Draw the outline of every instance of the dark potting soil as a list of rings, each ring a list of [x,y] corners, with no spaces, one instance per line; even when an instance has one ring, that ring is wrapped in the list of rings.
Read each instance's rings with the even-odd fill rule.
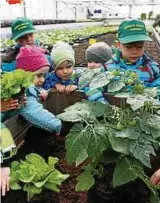
[[[57,165],[57,169],[66,174],[67,172],[71,176],[64,182],[62,184],[60,188],[60,192],[58,193],[52,192],[54,191],[45,190],[39,195],[34,196],[30,201],[32,203],[150,203],[149,198],[149,192],[145,185],[139,180],[119,187],[114,190],[110,184],[112,177],[113,171],[113,167],[109,166],[104,179],[96,179],[96,185],[88,192],[75,192],[76,178],[82,171],[83,164],[75,168],[75,165],[69,165],[66,160],[65,141],[65,136],[69,131],[72,125],[73,124],[68,123],[64,123],[64,126],[62,130],[62,136],[58,137],[48,132],[32,127],[28,130],[24,145],[19,151],[16,157],[19,160],[24,158],[26,154],[31,153],[38,153],[46,159],[50,156],[59,157],[59,162]],[[12,191],[8,192],[6,196],[2,198],[2,203],[27,203],[27,196],[26,192],[19,190],[17,191]],[[160,152],[159,155],[155,157],[152,157],[152,171],[148,170],[147,172],[149,176],[157,169],[160,168]]]
[[[65,142],[64,144],[65,138],[64,136],[56,137],[55,135],[37,128],[33,127],[32,127],[28,130],[27,135],[25,140],[25,144],[20,148],[16,157],[19,160],[24,158],[26,154],[31,153],[37,153],[46,159],[50,156],[58,157],[59,158],[59,162],[56,167],[59,170],[63,173],[68,174],[66,173],[70,174],[70,177],[64,182],[62,184],[60,188],[60,192],[56,193],[52,191],[47,190],[43,191],[41,195],[36,195],[29,201],[32,203],[87,203],[87,193],[85,192],[75,192],[76,179],[79,174],[80,174],[82,166],[76,168],[74,167],[76,166],[67,164],[65,149]],[[12,191],[8,192],[6,196],[2,198],[2,203],[27,203],[27,193],[20,190],[16,190],[18,191]],[[62,130],[62,135],[66,135],[69,131],[70,127],[72,126],[71,124],[67,124],[67,128],[65,123],[64,126]]]

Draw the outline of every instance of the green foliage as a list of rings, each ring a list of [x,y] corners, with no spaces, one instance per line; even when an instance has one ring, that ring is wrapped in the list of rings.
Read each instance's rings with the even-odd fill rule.
[[[148,19],[151,20],[153,16],[153,11],[150,11],[148,14]]]
[[[141,20],[146,20],[147,16],[146,13],[141,13],[141,18],[140,16]]]
[[[70,175],[63,175],[62,173],[55,169],[55,165],[58,161],[58,159],[57,158],[49,157],[48,159],[48,163],[46,163],[44,159],[40,156],[37,154],[35,154],[31,153],[33,154],[26,155],[26,159],[23,161],[17,162],[19,161],[13,161],[11,164],[11,177],[10,186],[12,190],[17,190],[22,189],[27,192],[28,198],[29,201],[35,194],[39,194],[41,193],[43,188],[46,188],[52,190],[56,192],[59,192],[58,186],[60,186],[63,181],[67,179]]]
[[[116,166],[113,175],[113,185],[114,187],[125,184],[138,178],[145,182],[148,188],[155,194],[157,188],[153,188],[147,180],[147,177],[144,172],[144,168],[147,167],[151,168],[150,159],[150,154],[155,155],[156,150],[160,149],[159,143],[160,133],[159,122],[160,124],[160,115],[157,113],[160,108],[160,104],[156,99],[148,100],[151,98],[141,94],[140,104],[135,107],[135,103],[128,99],[128,104],[129,102],[132,108],[123,109],[113,106],[103,104],[99,102],[81,101],[66,109],[64,113],[57,116],[64,121],[69,121],[76,122],[67,136],[66,143],[67,157],[68,163],[76,163],[77,166],[87,160],[88,164],[84,169],[84,172],[77,178],[78,182],[76,187],[76,191],[87,190],[94,184],[94,175],[103,175],[103,171],[105,170],[105,165],[109,163],[115,163]],[[73,111],[69,118],[67,113]],[[76,117],[76,121],[74,121],[75,115]],[[138,95],[133,98],[138,97],[140,96]],[[88,116],[81,116],[86,115]]]
[[[32,83],[33,85],[34,76],[31,72],[27,72],[23,70],[18,69],[12,72],[9,72],[2,74],[1,83],[1,99],[5,100],[9,100],[12,96],[17,94],[19,93],[26,88],[28,88]],[[24,93],[23,91],[22,93]]]
[[[106,72],[102,72],[100,67],[100,69],[95,69],[93,70],[87,69],[80,75],[79,82],[79,88],[82,89],[89,85],[89,86],[91,90],[104,87],[107,88],[107,93],[111,93],[117,97],[121,97],[125,98],[137,95],[138,94],[146,95],[146,94],[151,96],[152,97],[156,97],[157,95],[157,89],[156,87],[152,88],[146,88],[145,90],[145,87],[141,81],[140,81],[136,72],[130,70],[123,72],[118,71],[120,70],[113,70],[112,72],[108,71]],[[130,94],[125,94],[128,93]]]
[[[153,27],[160,27],[160,14],[158,14],[158,16],[157,14],[154,22]]]
[[[50,50],[51,50],[54,44],[58,41],[63,41],[72,44],[77,41],[78,42],[79,40],[79,42],[94,36],[101,34],[106,34],[112,32],[116,33],[116,30],[111,27],[110,28],[108,27],[99,26],[95,27],[89,27],[80,29],[72,30],[64,29],[66,30],[57,30],[44,32],[40,32],[36,33],[36,37],[39,41],[40,45]],[[1,40],[0,43],[1,47],[3,50],[4,51],[8,48],[13,46],[16,44],[14,40],[7,39],[5,40]]]

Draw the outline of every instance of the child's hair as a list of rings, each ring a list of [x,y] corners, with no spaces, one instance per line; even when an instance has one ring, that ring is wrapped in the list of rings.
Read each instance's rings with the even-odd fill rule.
[[[110,59],[111,59],[112,55],[112,51],[111,47],[107,44],[103,42],[99,42],[97,43],[96,43],[88,47],[85,54],[87,62],[92,62],[104,64],[106,62]]]
[[[55,70],[56,70],[61,63],[65,61],[69,61],[72,62],[73,66],[75,65],[75,54],[73,49],[72,46],[71,47],[68,43],[62,42],[57,42],[53,47],[52,52],[51,50],[51,55],[52,59],[54,62],[56,67]]]
[[[20,51],[16,58],[16,66],[18,69],[22,69],[26,71],[34,72],[45,66],[50,66],[49,62],[47,58],[44,53],[46,51],[39,47],[35,47],[33,48],[30,46],[24,46],[26,47],[21,47]]]
[[[133,19],[128,19],[130,20],[125,20],[119,25],[118,32],[118,38],[119,42],[123,44],[128,43],[142,41],[152,41],[152,40],[148,35],[144,22],[139,20]]]

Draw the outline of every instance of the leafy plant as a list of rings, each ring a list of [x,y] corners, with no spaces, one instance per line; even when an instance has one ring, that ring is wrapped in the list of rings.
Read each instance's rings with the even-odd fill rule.
[[[63,41],[67,42],[71,44],[78,42],[81,42],[88,39],[90,37],[97,36],[102,34],[106,34],[111,32],[113,33],[117,32],[115,31],[117,30],[111,27],[110,28],[108,27],[98,26],[96,27],[89,27],[80,29],[72,30],[67,30],[69,29],[50,31],[44,32],[40,32],[36,33],[36,37],[39,41],[40,45],[50,50],[51,50],[54,44],[58,41]],[[0,44],[4,52],[10,47],[14,46],[15,45],[15,41],[14,40],[6,39],[4,40],[0,40]]]
[[[146,20],[147,15],[145,14],[147,13],[141,13],[141,20]]]
[[[157,89],[156,87],[152,88],[145,88],[145,87],[142,81],[140,81],[136,72],[129,70],[124,72],[120,72],[118,69],[112,71],[102,72],[101,69],[95,69],[93,70],[87,69],[81,75],[79,79],[79,88],[82,89],[89,85],[90,89],[103,88],[101,87],[107,88],[107,92],[117,96],[115,97],[128,97],[139,94],[146,95],[153,93],[155,93],[150,96],[156,97],[157,95]]]
[[[150,11],[148,14],[148,19],[151,20],[152,20],[153,15],[153,11]]]
[[[19,161],[13,161],[11,165],[11,176],[10,185],[12,190],[17,190],[22,189],[27,192],[28,198],[29,201],[35,194],[39,194],[41,193],[43,188],[49,189],[55,191],[55,192],[59,192],[58,186],[60,186],[62,182],[68,178],[69,176],[68,174],[64,175],[55,168],[55,164],[58,162],[58,158],[50,157],[48,159],[48,163],[46,163],[44,159],[40,156],[37,154],[32,154],[26,155],[26,159],[23,161],[17,162]]]
[[[113,187],[116,187],[125,184],[138,178],[142,180],[151,191],[151,196],[157,203],[159,198],[156,190],[160,188],[151,185],[147,176],[144,171],[145,166],[151,168],[150,155],[156,155],[156,151],[160,149],[160,103],[155,99],[150,100],[150,96],[142,95],[135,95],[133,98],[129,97],[126,102],[130,104],[131,108],[123,109],[113,106],[103,104],[99,102],[93,102],[84,100],[73,105],[67,108],[64,113],[58,115],[58,118],[65,121],[76,122],[67,136],[66,141],[67,159],[70,164],[75,163],[77,166],[87,160],[88,165],[84,168],[84,172],[77,178],[78,182],[76,186],[76,190],[79,191],[87,190],[93,186],[95,182],[95,176],[103,176],[105,173],[107,163],[114,163],[115,165],[113,176]]]
[[[158,13],[158,16],[157,14],[154,22],[153,27],[160,27],[160,15]]]
[[[23,94],[26,87],[27,89],[32,83],[33,85],[34,76],[31,72],[27,72],[23,70],[18,69],[12,72],[8,72],[3,74],[1,80],[1,99],[6,100],[8,100],[15,95],[22,92]]]

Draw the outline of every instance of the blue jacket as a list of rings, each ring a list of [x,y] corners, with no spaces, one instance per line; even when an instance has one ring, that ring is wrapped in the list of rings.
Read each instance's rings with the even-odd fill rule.
[[[145,54],[135,63],[129,63],[123,60],[121,54],[121,52],[118,53],[112,57],[113,58],[106,63],[105,64],[105,70],[111,71],[115,69],[118,69],[123,72],[123,71],[130,70],[135,71],[138,75],[140,80],[143,81],[145,86],[148,87],[158,87],[159,90],[160,88],[160,68],[158,64],[152,60]]]
[[[49,88],[54,88],[57,83],[61,84],[65,86],[71,85],[75,85],[78,86],[78,78],[75,73],[75,76],[73,72],[73,76],[71,76],[68,80],[64,81],[60,78],[57,76],[55,72],[50,72],[52,73],[48,73],[45,78],[45,81],[42,87],[43,88],[46,90],[51,89]]]
[[[40,101],[40,89],[34,86],[32,86],[26,90],[27,98],[27,105],[19,110],[19,114],[21,115],[27,120],[37,127],[44,129],[51,132],[60,132],[61,128],[62,125],[60,120],[55,117],[54,115],[44,108]]]
[[[16,60],[15,62],[16,58],[17,54],[18,54],[21,47],[18,43],[15,47],[8,51],[8,54],[6,56],[2,57],[2,66],[1,64],[2,73],[6,72],[10,72],[16,69]],[[50,64],[50,70],[49,70],[50,72],[54,70],[54,64],[52,63],[51,56],[50,57],[49,53],[46,52],[46,56]],[[36,47],[37,46],[39,46],[39,44],[37,40],[35,42]]]

